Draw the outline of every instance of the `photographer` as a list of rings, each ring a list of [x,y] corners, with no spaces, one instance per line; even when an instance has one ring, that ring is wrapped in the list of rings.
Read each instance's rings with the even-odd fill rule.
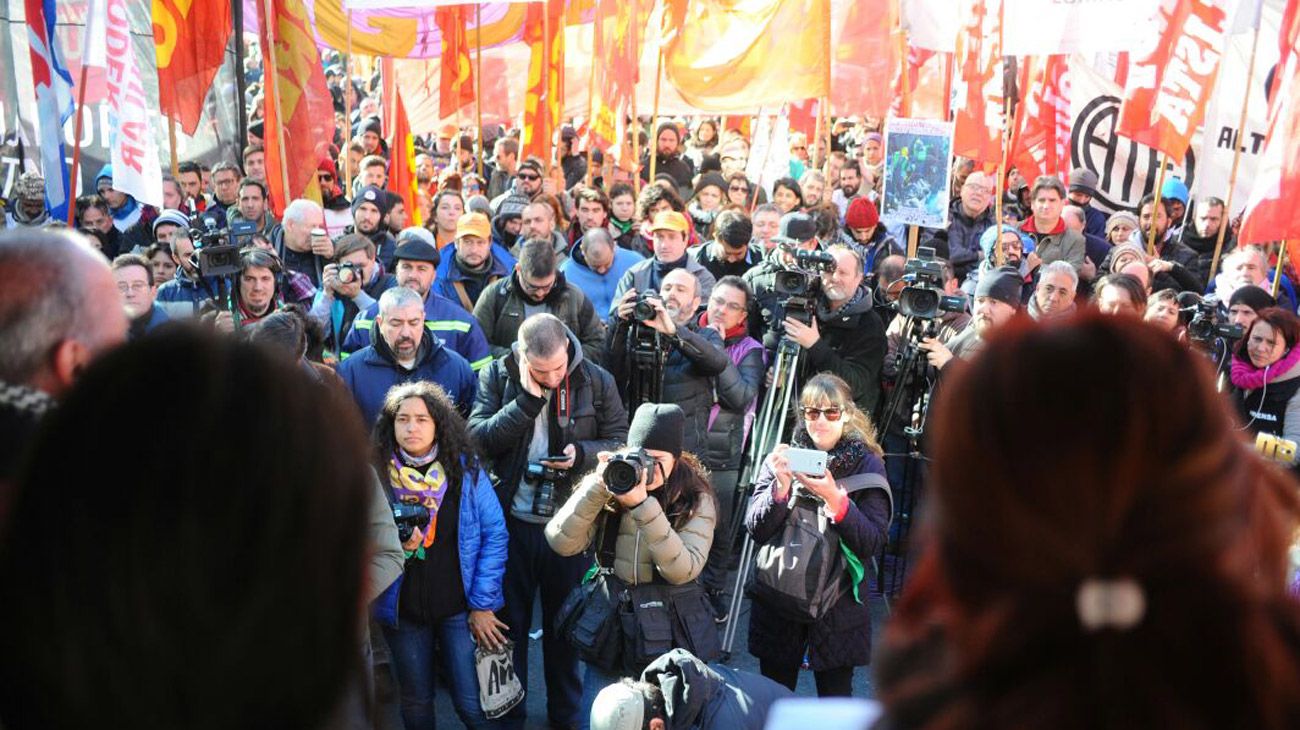
[[[954,358],[969,359],[982,350],[987,339],[998,328],[1010,322],[1020,310],[1020,294],[1022,283],[1019,272],[1010,268],[992,270],[981,276],[976,292],[970,325],[946,343],[938,339],[923,340],[921,346],[927,353],[929,364],[941,371]]]
[[[701,326],[693,320],[700,303],[699,281],[684,269],[675,269],[663,277],[660,292],[641,295],[634,289],[627,291],[619,303],[607,346],[609,369],[622,389],[624,403],[657,402],[678,404],[687,415],[684,440],[686,450],[697,454],[705,451],[710,408],[714,403],[712,378],[724,372],[730,361],[723,348],[723,339],[715,329]],[[650,367],[632,362],[637,348],[658,352],[660,367]],[[633,381],[641,378],[650,379],[650,393],[637,390]],[[657,391],[658,401],[648,399]]]
[[[764,343],[769,351],[774,351],[780,338],[780,324],[785,318],[783,297],[776,287],[776,282],[779,275],[792,269],[795,264],[794,251],[817,251],[820,247],[813,218],[804,213],[792,213],[780,217],[778,233],[770,239],[775,244],[762,263],[746,272],[742,277],[752,289],[754,294],[748,319],[751,336]]]
[[[685,413],[677,404],[643,404],[637,411],[628,433],[627,450],[643,450],[640,480],[621,493],[613,493],[606,482],[611,454],[602,452],[596,472],[583,479],[572,495],[546,526],[547,543],[560,555],[579,556],[596,544],[598,533],[606,540],[603,530],[616,529],[612,563],[613,576],[631,592],[631,623],[615,618],[625,638],[620,669],[636,674],[657,656],[676,647],[686,649],[705,661],[714,660],[720,648],[715,625],[702,589],[695,582],[704,567],[713,537],[717,503],[704,468],[684,446]],[[580,727],[587,728],[595,695],[619,676],[588,662],[584,686]],[[656,600],[667,610],[665,629],[673,626],[666,635],[644,636],[641,625],[642,609]],[[665,586],[691,586],[681,590],[655,590]]]
[[[514,646],[514,667],[527,687],[529,633],[535,598],[540,591],[544,632],[542,643],[549,719],[553,725],[576,725],[581,688],[575,650],[551,631],[557,610],[590,564],[580,556],[560,557],[546,545],[543,527],[567,497],[569,474],[593,468],[596,454],[622,442],[627,436],[627,416],[610,373],[583,357],[581,344],[555,315],[540,313],[527,318],[520,327],[518,340],[510,352],[480,370],[478,391],[468,428],[496,477],[499,497],[506,507],[510,550],[505,579],[505,617]],[[510,716],[521,719],[524,711],[521,705]]]
[[[202,277],[199,268],[199,258],[194,244],[187,231],[179,231],[174,237],[170,249],[170,255],[176,266],[174,278],[161,284],[155,301],[165,312],[170,319],[183,319],[197,316],[201,303],[217,298],[218,288],[214,279]]]
[[[502,512],[485,469],[478,461],[464,421],[440,387],[426,381],[395,386],[386,397],[373,433],[374,460],[392,502],[419,505],[427,510],[427,523],[406,526],[404,548],[408,555],[402,582],[396,596],[397,623],[384,627],[401,691],[401,711],[404,724],[411,728],[433,728],[437,658],[446,669],[456,713],[469,728],[489,727],[480,705],[474,654],[475,643],[492,650],[505,645],[508,627],[494,614],[504,606],[502,585],[507,553],[507,532]]]
[[[376,260],[375,245],[367,238],[358,234],[347,234],[334,243],[335,261],[324,266],[322,273],[322,285],[311,308],[311,316],[326,323],[330,338],[330,349],[339,353],[358,314],[373,305],[384,291],[397,285],[396,278],[385,272],[383,265]]]
[[[387,266],[393,265],[397,245],[394,237],[388,230],[384,222],[392,207],[393,196],[389,192],[374,186],[366,186],[357,194],[352,204],[352,210],[355,232],[368,237],[376,246],[379,260]]]
[[[888,380],[894,379],[898,374],[898,351],[903,344],[908,317],[896,316],[886,328],[886,354],[882,374]],[[937,329],[939,342],[946,343],[955,337],[969,325],[972,316],[966,311],[955,312],[943,311],[939,319]],[[946,260],[941,260],[944,285],[942,293],[946,296],[965,298],[952,265]],[[890,434],[885,434],[884,438],[888,440]]]
[[[612,314],[619,308],[628,290],[653,291],[658,289],[665,276],[672,271],[682,269],[696,278],[700,297],[708,297],[715,282],[714,275],[697,260],[686,253],[690,230],[688,222],[683,214],[670,208],[656,213],[649,228],[654,240],[654,256],[635,264],[623,275],[614,293]]]

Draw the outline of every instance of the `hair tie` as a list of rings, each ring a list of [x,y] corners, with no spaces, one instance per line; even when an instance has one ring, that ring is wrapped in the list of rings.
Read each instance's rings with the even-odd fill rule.
[[[1144,617],[1146,606],[1144,591],[1139,583],[1131,578],[1120,578],[1112,580],[1090,578],[1084,580],[1079,586],[1076,597],[1076,608],[1081,625],[1089,632],[1111,629],[1127,631],[1139,624]]]

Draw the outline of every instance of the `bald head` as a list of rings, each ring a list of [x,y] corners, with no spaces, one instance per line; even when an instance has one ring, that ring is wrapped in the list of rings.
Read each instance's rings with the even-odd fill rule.
[[[108,263],[84,236],[73,232],[17,229],[0,235],[0,319],[0,381],[32,387],[56,397],[61,396],[95,357],[125,340],[128,321]]]

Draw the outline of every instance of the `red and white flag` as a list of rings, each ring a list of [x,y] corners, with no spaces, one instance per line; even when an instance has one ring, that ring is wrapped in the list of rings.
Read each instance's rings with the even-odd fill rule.
[[[968,0],[965,4],[964,24],[960,32],[964,45],[957,59],[958,74],[964,86],[964,93],[959,93],[955,121],[953,154],[971,159],[989,169],[996,168],[1002,159],[1005,96],[1002,58],[1003,54],[997,40],[1000,36],[1001,2],[986,2],[982,0]]]
[[[1300,238],[1300,205],[1295,204],[1300,197],[1300,0],[1289,0],[1281,29],[1280,38],[1283,54],[1274,79],[1267,136],[1247,211],[1239,236],[1239,243],[1257,243]]]
[[[1069,147],[1072,121],[1070,101],[1069,56],[1050,56],[1045,59],[1029,59],[1024,62],[1031,67],[1020,87],[1025,98],[1017,112],[1017,124],[1010,164],[1014,165],[1026,179],[1032,180],[1041,175],[1060,174],[1064,180],[1070,166]]]

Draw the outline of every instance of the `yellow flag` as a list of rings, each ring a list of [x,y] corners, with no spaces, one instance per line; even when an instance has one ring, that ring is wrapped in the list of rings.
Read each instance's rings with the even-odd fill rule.
[[[667,3],[677,7],[676,28],[668,28],[664,63],[667,77],[685,101],[700,108],[718,112],[753,108],[824,96],[828,93],[830,34],[830,0],[693,0],[687,3]]]

